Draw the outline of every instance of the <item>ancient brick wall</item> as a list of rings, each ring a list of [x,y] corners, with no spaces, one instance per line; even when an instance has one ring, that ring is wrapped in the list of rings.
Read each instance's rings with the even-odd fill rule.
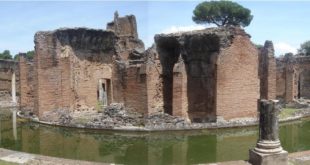
[[[295,72],[295,80],[296,80],[295,84],[296,88],[295,91],[295,97],[300,98],[305,98],[310,99],[310,57],[296,57]]]
[[[134,52],[133,51],[137,49],[141,52],[143,52],[145,48],[144,47],[144,43],[138,38],[137,27],[136,19],[134,15],[130,15],[122,17],[118,17],[117,11],[114,16],[114,21],[108,23],[106,28],[113,31],[119,38],[117,45],[118,47],[118,54],[120,59],[123,60],[129,60],[130,58],[130,54]]]
[[[303,70],[300,74],[299,85],[300,86],[299,89],[299,97],[304,98],[308,98],[309,100],[310,96],[310,71],[308,68],[307,70]]]
[[[225,49],[221,50],[218,58],[217,65],[217,94],[216,99],[217,115],[225,118],[223,119],[227,119],[243,117],[256,117],[257,111],[257,101],[259,98],[259,90],[258,63],[258,51],[254,45],[251,42],[249,38],[246,34],[241,32],[240,35],[235,35],[232,42],[231,46]]]
[[[52,32],[38,32],[35,36],[35,53],[36,51],[35,60],[35,77],[37,84],[35,91],[35,95],[37,96],[35,106],[35,112],[41,117],[44,113],[44,112],[61,109],[70,109],[70,104],[71,94],[66,87],[66,85],[70,84],[69,66],[68,61],[68,57],[64,58],[60,58],[61,46],[56,35]]]
[[[216,121],[216,109],[217,111],[216,102],[216,80],[217,68],[216,64],[217,54],[221,45],[220,46],[221,37],[207,32],[198,35],[188,36],[184,36],[184,45],[183,51],[181,51],[184,61],[186,70],[187,80],[184,86],[186,86],[186,93],[188,100],[188,115],[190,119],[195,122],[212,122]]]
[[[148,105],[147,112],[149,114],[158,112],[162,112],[164,111],[163,106],[163,102],[162,83],[162,79],[160,75],[161,69],[160,63],[158,60],[154,62],[156,63],[150,64],[149,64],[145,67],[147,67],[146,81],[147,85],[147,107]]]
[[[107,24],[107,29],[109,30],[113,30],[117,35],[121,37],[124,36],[129,36],[138,39],[137,26],[136,20],[134,15],[130,15],[122,17],[119,17],[117,12],[115,12],[114,15],[114,21],[111,22]]]
[[[133,65],[129,66],[126,70],[126,75],[125,79],[126,83],[124,91],[124,102],[127,109],[133,111],[143,113],[143,114],[147,112],[147,88],[146,84],[147,79],[146,74],[146,70],[145,66],[141,66],[141,64],[136,64],[138,65]]]
[[[282,60],[276,59],[276,98],[279,99],[283,99],[285,98],[286,90],[285,92],[286,88],[286,79],[285,64]]]
[[[155,38],[162,68],[163,86],[163,95],[164,109],[166,113],[170,113],[174,115],[186,117],[195,122],[210,122],[215,121],[217,116],[220,116],[229,119],[239,117],[256,117],[257,107],[257,100],[260,96],[259,91],[258,60],[258,51],[255,46],[251,43],[249,37],[243,30],[236,28],[227,29],[223,28],[212,28],[204,30],[188,33],[161,35],[156,35]]]
[[[160,75],[162,79],[162,96],[163,108],[164,112],[168,114],[173,115],[174,109],[176,108],[172,105],[180,104],[173,101],[179,100],[181,99],[177,99],[173,100],[173,92],[177,90],[173,90],[174,74],[174,65],[179,61],[180,55],[180,45],[178,42],[177,37],[173,36],[157,35],[155,38],[156,45],[156,49],[159,55],[160,65],[161,63],[161,75]]]
[[[99,85],[104,84],[107,95],[108,101],[107,99],[109,105],[113,100],[112,93],[113,93],[112,84],[113,84],[112,79],[112,63],[110,58],[106,59],[102,58],[93,58],[96,56],[100,57],[101,56],[108,56],[112,57],[113,53],[101,54],[87,54],[84,52],[76,52],[70,56],[71,74],[71,82],[70,86],[74,93],[74,99],[72,100],[74,103],[73,109],[80,109],[97,108],[101,104],[98,99]],[[88,56],[95,59],[84,59]],[[99,84],[99,80],[100,80],[102,84]]]
[[[172,94],[173,100],[172,98],[173,106],[173,110],[172,115],[177,116],[179,116],[187,118],[189,117],[188,115],[189,105],[187,93],[188,83],[188,77],[186,73],[186,67],[183,61],[182,60],[178,60],[180,61],[174,65],[173,72],[173,85]],[[193,114],[191,112],[191,118],[194,118]]]
[[[147,109],[147,113],[150,114],[158,112],[162,112],[164,111],[163,106],[163,96],[162,79],[160,75],[162,74],[162,68],[159,60],[159,56],[154,45],[152,47],[145,51],[144,54],[145,59],[143,60],[145,61],[146,75],[147,96],[147,104],[148,108]]]
[[[98,85],[99,79],[111,79],[112,75],[111,62],[112,64],[112,56],[115,55],[115,48],[116,38],[113,32],[107,32],[99,30],[93,30],[81,28],[77,29],[62,29],[52,32],[38,32],[35,37],[36,48],[35,67],[37,73],[36,78],[38,83],[36,91],[37,93],[37,103],[35,109],[39,111],[40,116],[46,111],[61,109],[68,110],[88,108],[96,108],[98,101]]]
[[[297,81],[298,79],[296,74],[295,73],[295,59],[292,57],[288,56],[283,58],[279,58],[276,60],[276,64],[277,70],[276,75],[277,79],[276,84],[277,96],[276,94],[277,99],[287,102],[293,101],[293,100],[297,95]]]
[[[19,75],[20,83],[20,104],[21,110],[34,110],[34,104],[35,100],[34,91],[36,85],[36,81],[34,81],[34,66],[33,61],[31,61],[25,58],[24,55],[20,54],[19,56],[19,60],[20,76]]]
[[[310,91],[309,93],[310,87],[309,88],[310,80],[310,57],[298,56],[286,56],[277,59],[277,98],[280,99],[284,100],[285,102],[289,102],[299,98],[310,98]]]
[[[1,61],[0,76],[0,90],[2,91],[6,91],[11,92],[11,83],[12,75],[12,71],[10,67],[8,68],[2,65],[4,64],[1,64],[5,62]]]
[[[266,41],[263,48],[260,49],[259,54],[259,66],[260,86],[260,98],[263,99],[276,99],[276,63],[274,55],[274,50],[273,43],[270,41]]]
[[[10,60],[0,60],[0,91],[6,91],[10,93],[12,89],[12,85],[11,83],[13,71],[15,71],[16,81],[16,92],[19,93],[19,82],[18,84],[19,78],[19,71],[17,62]]]

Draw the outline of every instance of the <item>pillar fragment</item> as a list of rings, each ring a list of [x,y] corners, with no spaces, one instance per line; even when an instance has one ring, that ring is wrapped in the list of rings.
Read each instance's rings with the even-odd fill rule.
[[[12,76],[11,82],[12,88],[11,92],[12,98],[12,102],[14,103],[18,102],[16,100],[16,80],[15,71],[13,71]]]
[[[279,136],[279,132],[278,117],[279,109],[277,106],[277,100],[265,100],[263,99],[259,101],[259,138],[255,148],[250,150],[250,157],[249,162],[254,165],[275,165],[273,164],[282,165],[287,165],[288,155],[287,151],[283,150],[280,143]]]

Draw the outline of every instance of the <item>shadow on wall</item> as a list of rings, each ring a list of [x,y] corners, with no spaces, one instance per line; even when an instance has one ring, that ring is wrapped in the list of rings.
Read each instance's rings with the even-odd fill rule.
[[[216,59],[219,49],[219,38],[215,35],[210,35],[206,34],[204,35],[193,36],[189,35],[183,38],[164,36],[156,37],[155,39],[157,43],[157,50],[160,55],[160,59],[163,70],[163,96],[165,113],[172,114],[183,114],[185,118],[188,115],[191,120],[195,122],[216,122],[216,116]],[[184,100],[187,100],[188,108],[183,105]],[[184,112],[177,112],[182,111]]]

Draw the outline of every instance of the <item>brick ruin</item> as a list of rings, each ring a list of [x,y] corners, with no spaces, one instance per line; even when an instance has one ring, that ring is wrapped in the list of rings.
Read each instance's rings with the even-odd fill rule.
[[[21,95],[19,104],[21,109],[29,111],[33,111],[35,101],[34,94],[34,89],[36,86],[36,82],[34,78],[34,65],[33,60],[31,60],[26,58],[26,54],[20,53],[19,56],[19,65],[20,71],[19,69],[20,74],[19,78],[21,83],[20,84],[20,91]]]
[[[163,70],[163,92],[164,108],[166,113],[188,117],[191,121],[198,122],[214,122],[219,116],[228,119],[242,117],[256,117],[256,103],[259,96],[258,55],[258,51],[254,45],[250,42],[249,37],[244,31],[238,28],[232,28],[228,29],[220,28],[212,28],[205,30],[178,34],[160,35],[154,36]]]
[[[285,102],[290,102],[296,99],[304,98],[305,99],[310,99],[310,57],[308,56],[293,56],[292,54],[288,54],[285,56],[277,59],[277,75],[276,73],[277,79],[276,83],[277,89],[277,98],[282,100]]]
[[[214,122],[218,119],[229,119],[245,117],[256,117],[257,111],[257,99],[262,98],[275,99],[275,62],[273,46],[271,42],[266,42],[265,47],[259,50],[250,40],[250,36],[239,28],[211,28],[198,31],[173,34],[160,34],[155,36],[155,44],[146,51],[143,43],[138,37],[136,20],[134,15],[120,17],[115,13],[114,20],[107,24],[106,30],[100,30],[83,28],[65,29],[59,29],[54,31],[36,32],[35,37],[35,57],[33,61],[29,61],[21,56],[19,64],[21,72],[20,78],[21,88],[21,109],[31,111],[41,119],[45,113],[57,110],[73,111],[96,110],[112,103],[123,103],[127,110],[141,113],[145,115],[164,112],[174,116],[183,117],[193,122]]]
[[[17,94],[19,94],[19,74],[18,63],[12,60],[0,60],[0,91],[1,95],[7,94],[11,94],[12,92],[12,81],[14,81],[14,77],[16,82],[16,87],[15,89]]]

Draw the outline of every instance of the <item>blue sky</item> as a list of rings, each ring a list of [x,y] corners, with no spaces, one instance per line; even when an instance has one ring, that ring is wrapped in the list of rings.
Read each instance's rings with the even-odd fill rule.
[[[120,16],[131,14],[135,15],[137,19],[139,36],[144,42],[147,48],[153,43],[154,34],[174,32],[181,30],[201,29],[204,26],[195,24],[191,19],[193,10],[200,1],[172,1],[168,2],[162,1],[100,1],[94,2],[84,1],[66,1],[42,2],[38,1],[34,2],[16,1],[18,2],[8,2],[0,1],[0,52],[6,49],[10,50],[14,54],[34,49],[33,38],[36,31],[54,30],[61,27],[86,27],[100,29],[105,29],[106,23],[112,20],[114,11],[118,10]],[[255,43],[262,44],[267,40],[273,40],[277,55],[290,51],[294,53],[303,41],[310,40],[310,19],[307,17],[310,16],[310,2],[304,1],[255,1],[237,1],[238,3],[251,10],[254,18],[251,24],[244,29],[252,36],[251,40]]]

